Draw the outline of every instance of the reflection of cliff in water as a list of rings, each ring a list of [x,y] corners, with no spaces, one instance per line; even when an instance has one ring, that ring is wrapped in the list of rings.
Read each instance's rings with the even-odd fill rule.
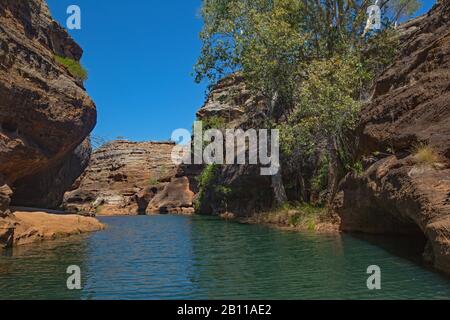
[[[375,245],[383,249],[389,253],[423,266],[423,254],[426,243],[427,240],[423,234],[419,234],[412,236],[390,235],[374,235],[358,233],[352,233],[351,236],[357,239],[361,240],[366,241],[371,244]]]
[[[342,240],[340,235],[330,235],[302,234],[294,232],[283,232],[262,226],[244,225],[229,223],[213,218],[203,218],[192,225],[192,243],[195,263],[195,280],[204,291],[208,298],[245,298],[265,299],[268,295],[272,298],[290,298],[301,297],[306,291],[313,298],[336,297],[336,293],[345,286],[351,275],[345,273],[345,260],[338,258],[343,256]]]
[[[2,299],[32,299],[36,300],[57,299],[81,299],[81,291],[75,290],[68,290],[66,284],[69,276],[66,272],[67,268],[72,265],[76,265],[80,267],[82,271],[85,270],[86,252],[88,235],[82,235],[23,246],[16,247],[5,250],[0,250],[0,279],[2,290]],[[45,267],[45,272],[41,272],[44,265]]]

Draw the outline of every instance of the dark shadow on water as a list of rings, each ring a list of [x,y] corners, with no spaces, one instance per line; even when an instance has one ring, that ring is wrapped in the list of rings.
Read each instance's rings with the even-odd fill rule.
[[[421,236],[383,235],[374,235],[358,233],[349,233],[350,236],[359,240],[362,240],[379,247],[391,254],[407,260],[425,267],[425,263],[423,261],[423,254],[426,244],[426,238]]]
[[[425,262],[423,258],[423,255],[427,241],[426,236],[418,235],[413,236],[397,235],[374,235],[359,233],[348,233],[347,235],[359,240],[365,241],[382,249],[391,254],[411,262],[433,273],[438,274],[444,278],[450,283],[450,276],[442,271],[437,270],[431,265]]]

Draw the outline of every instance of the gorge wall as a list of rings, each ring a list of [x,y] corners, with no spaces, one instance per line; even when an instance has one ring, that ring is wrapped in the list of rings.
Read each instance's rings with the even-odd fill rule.
[[[82,81],[74,76],[63,66],[54,59],[56,55],[80,61],[83,51],[72,39],[65,30],[54,21],[44,0],[17,1],[13,0],[2,0],[0,4],[0,200],[0,209],[4,210],[13,194],[13,204],[48,207],[56,207],[61,200],[66,186],[71,184],[77,175],[81,173],[89,153],[89,147],[86,143],[78,149],[77,148],[89,134],[96,124],[96,108],[83,86]]]
[[[44,0],[1,0],[0,5],[0,247],[27,243],[101,229],[103,225],[94,219],[74,216],[63,217],[44,213],[34,214],[11,213],[9,209],[11,202],[15,205],[48,208],[57,208],[61,203],[64,192],[82,172],[87,164],[91,149],[88,136],[96,123],[96,107],[86,92],[82,81],[57,61],[57,56],[79,62],[83,54],[82,50],[67,33],[52,17]]]
[[[211,186],[202,191],[197,197],[200,213],[217,215],[230,212],[237,216],[248,216],[271,207],[274,200],[271,177],[260,175],[260,165],[220,165],[215,171],[211,181]],[[216,129],[255,129],[263,127],[265,103],[261,97],[257,97],[247,88],[243,77],[239,74],[233,74],[219,81],[210,92],[206,102],[197,113],[197,119],[203,122],[204,130],[211,126]],[[219,190],[224,187],[230,190],[225,199]]]
[[[360,232],[378,234],[410,235],[422,238],[427,243],[424,249],[424,259],[440,270],[450,273],[450,2],[441,0],[428,14],[410,21],[399,28],[400,52],[392,65],[387,68],[376,81],[371,99],[362,109],[357,130],[352,135],[356,141],[354,153],[363,165],[364,173],[350,173],[341,182],[334,206],[341,219],[341,230],[347,232]],[[204,191],[200,204],[200,213],[218,214],[229,211],[238,216],[251,215],[271,207],[273,203],[273,194],[269,178],[259,176],[256,166],[232,166],[220,166],[213,178],[213,185],[230,187],[231,193],[224,207],[223,200],[213,188]],[[252,98],[239,74],[222,79],[211,91],[207,101],[196,116],[208,124],[215,117],[222,118],[228,128],[261,128],[260,113],[264,105],[261,100]],[[283,176],[285,185],[291,183],[295,177]],[[304,185],[308,189],[308,177],[303,177]],[[314,162],[309,165],[314,172]],[[312,195],[303,198],[312,200]]]
[[[174,213],[193,214],[193,198],[194,194],[190,189],[189,174],[174,164],[171,155],[174,144],[169,142],[143,142],[115,141],[106,144],[93,153],[89,166],[83,174],[75,183],[71,191],[67,192],[64,198],[64,206],[67,211],[104,215],[131,215],[161,213]]]
[[[428,242],[424,251],[424,258],[438,269],[450,272],[450,1],[441,1],[427,15],[416,21],[413,30],[404,39],[403,47],[396,61],[381,76],[376,83],[371,102],[364,107],[361,113],[359,127],[356,133],[358,144],[357,154],[364,160],[366,171],[362,174],[349,174],[342,182],[340,188],[341,192],[336,200],[337,211],[341,218],[341,230],[346,231],[380,234],[407,234],[425,237]]]

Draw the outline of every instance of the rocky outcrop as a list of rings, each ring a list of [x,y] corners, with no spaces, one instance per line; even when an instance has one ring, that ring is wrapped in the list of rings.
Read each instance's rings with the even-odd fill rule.
[[[362,175],[349,174],[341,184],[341,192],[336,201],[337,211],[341,218],[341,230],[346,231],[353,231],[382,234],[407,234],[422,237],[427,243],[424,249],[424,258],[438,269],[450,273],[450,58],[450,2],[441,0],[425,17],[415,21],[414,28],[404,39],[404,45],[395,63],[384,72],[375,85],[373,97],[370,103],[363,108],[360,124],[357,134],[359,141],[358,153],[365,162],[367,168]],[[423,156],[415,149],[420,149],[428,155],[424,162]]]
[[[46,240],[53,240],[59,238],[90,232],[98,231],[104,229],[104,225],[94,218],[88,217],[83,217],[76,215],[62,215],[50,214],[43,212],[15,212],[4,219],[0,220],[0,248],[29,244]]]
[[[83,143],[76,148],[72,153],[62,159],[58,165],[48,168],[37,174],[32,176],[26,177],[17,181],[14,185],[12,201],[12,205],[18,205],[22,206],[53,209],[57,209],[61,206],[65,192],[70,189],[75,181],[84,171],[88,166],[92,150],[89,137]]]
[[[262,118],[262,112],[265,106],[263,99],[259,97],[255,97],[245,84],[245,79],[238,73],[224,78],[215,85],[209,93],[207,100],[197,113],[197,119],[202,121],[208,125],[208,120],[214,117],[221,119],[227,128],[256,128],[255,124],[259,124]]]
[[[211,182],[212,187],[205,190],[197,198],[200,214],[222,214],[226,212],[231,212],[237,216],[246,216],[259,212],[272,206],[273,196],[270,177],[260,175],[260,167],[256,165],[222,165],[216,170]],[[265,103],[261,97],[257,97],[247,88],[244,78],[239,74],[233,74],[218,82],[211,91],[205,103],[197,114],[197,119],[208,125],[214,117],[213,123],[223,123],[226,129],[240,129],[244,130],[261,127],[264,117]],[[217,187],[225,187],[230,191],[225,202],[222,193],[218,191]],[[189,167],[200,167],[193,165]]]
[[[12,194],[12,190],[9,187],[4,180],[2,175],[0,173],[0,217],[1,219],[2,215],[6,215],[10,202],[10,198]]]
[[[83,51],[70,37],[66,31],[53,20],[44,0],[30,0],[26,1],[4,0],[0,2],[0,172],[6,185],[18,192],[14,201],[18,204],[54,206],[60,197],[61,190],[54,192],[53,188],[61,189],[65,183],[60,181],[53,184],[50,177],[42,172],[55,173],[57,177],[62,170],[63,163],[90,133],[96,122],[96,111],[95,106],[83,87],[82,81],[76,78],[63,66],[55,61],[56,55],[80,61]],[[4,199],[9,192],[0,191],[0,199]],[[39,199],[39,195],[49,194],[48,198]],[[35,192],[34,186],[25,185],[33,182],[37,187]],[[66,176],[71,180],[74,174]]]
[[[142,142],[116,141],[107,144],[94,152],[88,167],[81,177],[76,181],[73,190],[66,193],[64,202],[65,208],[69,211],[95,213],[102,215],[133,215],[149,213],[177,213],[192,207],[192,193],[189,188],[189,182],[188,178],[177,177],[178,167],[173,163],[171,155],[174,144],[169,142]]]
[[[155,213],[187,214],[194,214],[193,202],[194,194],[190,189],[189,179],[186,177],[179,177],[181,178],[174,177],[164,188],[161,192],[156,193],[149,203],[146,209],[146,213],[150,214]]]

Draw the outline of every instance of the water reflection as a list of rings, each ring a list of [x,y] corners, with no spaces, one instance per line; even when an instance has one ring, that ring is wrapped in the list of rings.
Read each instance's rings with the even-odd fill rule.
[[[141,216],[137,217],[111,217],[102,219],[108,226],[107,230],[98,233],[4,251],[0,257],[0,288],[3,299],[237,299],[415,299],[450,298],[450,284],[448,278],[428,270],[413,262],[417,254],[407,249],[418,246],[385,237],[382,245],[377,241],[346,235],[321,235],[284,232],[260,226],[251,226],[225,222],[211,217]],[[66,290],[66,268],[71,264],[80,265],[82,272],[83,291]],[[382,271],[382,291],[369,291],[366,286],[367,267],[374,264],[380,266]],[[404,255],[392,255],[399,252]]]
[[[23,246],[1,251],[0,256],[0,290],[2,293],[2,299],[34,299],[38,300],[47,299],[81,299],[81,291],[69,291],[66,286],[67,276],[66,271],[69,265],[79,265],[83,271],[85,267],[87,242],[85,236],[75,236],[62,240],[58,240]]]

